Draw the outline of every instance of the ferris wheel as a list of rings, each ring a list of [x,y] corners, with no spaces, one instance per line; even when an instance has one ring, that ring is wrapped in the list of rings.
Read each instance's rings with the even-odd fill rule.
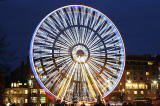
[[[40,22],[35,31],[33,35],[30,47],[30,61],[32,69],[36,79],[45,91],[56,98],[62,100],[68,101],[72,101],[76,99],[76,101],[87,101],[94,102],[99,95],[102,99],[103,98],[110,94],[115,88],[118,84],[122,76],[124,68],[125,62],[125,50],[122,38],[117,28],[109,18],[99,11],[90,7],[81,5],[69,5],[55,10],[49,14]]]

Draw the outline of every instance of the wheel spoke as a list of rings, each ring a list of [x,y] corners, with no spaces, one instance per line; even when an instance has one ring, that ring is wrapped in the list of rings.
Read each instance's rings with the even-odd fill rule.
[[[125,51],[123,43],[121,36],[118,31],[114,24],[103,14],[95,9],[86,6],[78,5],[72,5],[60,8],[52,12],[43,19],[40,23],[36,29],[31,42],[30,55],[31,67],[36,79],[45,91],[58,99],[73,102],[73,100],[77,101],[84,101],[95,102],[97,97],[99,96],[102,98],[104,98],[112,92],[119,82],[122,75],[125,63]]]

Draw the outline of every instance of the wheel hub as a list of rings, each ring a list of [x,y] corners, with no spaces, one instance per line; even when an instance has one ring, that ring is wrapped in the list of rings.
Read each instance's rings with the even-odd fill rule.
[[[73,46],[73,48],[71,52],[71,56],[75,62],[82,63],[88,62],[87,61],[89,58],[89,52],[87,48],[88,47],[83,46],[85,45],[78,44],[78,45]]]

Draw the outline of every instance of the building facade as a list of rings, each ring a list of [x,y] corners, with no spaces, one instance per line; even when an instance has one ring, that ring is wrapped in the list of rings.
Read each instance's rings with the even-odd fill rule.
[[[149,55],[127,55],[125,69],[123,75],[119,84],[110,97],[109,100],[130,102],[132,103],[137,100],[154,100],[158,98],[159,98],[159,90],[160,86],[159,85],[160,81],[159,78],[160,72],[160,68],[158,68],[158,66],[160,67],[160,62],[158,58],[157,60],[157,56],[153,57]],[[45,92],[40,86],[35,79],[33,74],[31,70],[29,61],[27,61],[27,64],[22,63],[21,66],[11,73],[11,80],[9,86],[5,89],[3,101],[4,104],[10,103],[14,103],[19,105],[21,104],[25,105],[32,104],[30,105],[37,104],[49,104],[51,101],[46,97],[46,93]]]
[[[120,82],[119,85],[114,92],[112,97],[110,98],[113,100],[117,99],[117,101],[121,101],[130,102],[132,103],[139,100],[144,101],[150,100],[151,101],[157,99],[159,96],[158,92],[159,92],[158,74],[158,65],[157,56],[153,57],[149,55],[127,55],[126,60],[126,64],[125,68],[124,73]]]
[[[34,77],[34,76],[31,70],[30,65],[28,60],[26,65],[22,61],[22,63],[19,67],[12,72],[9,80],[10,80],[8,85],[5,89],[4,93],[3,94],[3,104],[13,104],[26,106],[31,105],[46,104],[50,102],[48,98],[46,97],[46,93],[39,85]]]

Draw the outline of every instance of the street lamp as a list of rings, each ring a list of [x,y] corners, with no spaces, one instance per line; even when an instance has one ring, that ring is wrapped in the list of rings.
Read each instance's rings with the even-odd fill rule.
[[[125,89],[123,89],[125,88],[121,89],[121,94],[120,98],[122,102],[122,104],[123,104],[125,93],[124,95]]]
[[[125,91],[124,87],[122,90],[123,94]]]
[[[6,106],[10,106],[12,104],[8,103],[7,102]]]
[[[154,79],[153,84],[157,84],[157,81],[155,80]]]
[[[131,83],[133,81],[129,80],[128,79],[127,83]]]

